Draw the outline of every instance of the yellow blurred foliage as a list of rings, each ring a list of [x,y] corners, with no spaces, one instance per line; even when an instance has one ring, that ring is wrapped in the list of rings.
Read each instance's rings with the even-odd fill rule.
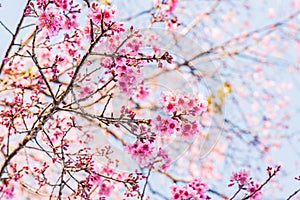
[[[100,0],[101,4],[111,5],[111,0]]]
[[[217,89],[217,96],[211,95],[207,97],[208,105],[208,110],[210,111],[212,110],[220,114],[222,113],[222,108],[224,105],[225,98],[232,92],[232,87],[230,83],[227,82],[223,83],[222,87]]]

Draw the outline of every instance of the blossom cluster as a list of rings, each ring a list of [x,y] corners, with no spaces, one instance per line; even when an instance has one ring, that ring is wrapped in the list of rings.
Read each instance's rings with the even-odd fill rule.
[[[27,104],[24,100],[24,95],[23,97],[21,93],[16,95],[13,99],[4,99],[0,102],[4,104],[8,107],[6,109],[0,110],[0,125],[4,125],[10,131],[9,134],[16,133],[18,129],[14,128],[12,129],[13,126],[18,127],[18,125],[20,125],[22,120],[25,120],[31,117],[32,117],[32,113],[29,109],[35,104],[33,96],[32,97],[32,102]]]
[[[46,31],[46,38],[57,35],[61,30],[69,30],[78,27],[77,19],[77,15],[80,11],[79,4],[74,4],[74,2],[69,0],[57,0],[53,1],[53,4],[49,4],[48,0],[41,0],[36,2],[36,6],[32,1],[26,8],[25,15],[35,15],[38,17],[37,24],[38,27]],[[48,5],[52,5],[51,7]]]
[[[198,115],[207,110],[208,103],[207,100],[202,97],[196,96],[197,95],[192,95],[180,94],[182,95],[177,94],[177,95],[170,93],[163,93],[162,96],[163,103],[164,105],[164,109],[166,113],[172,113],[176,112],[178,114],[188,115],[192,115],[193,116]]]
[[[0,184],[0,193],[3,197],[7,199],[11,199],[13,198],[14,190],[14,186],[13,184],[7,185],[9,184],[4,184],[2,181]]]
[[[101,177],[101,174],[110,177],[122,178],[122,175],[120,174],[115,174],[114,170],[109,167],[111,166],[103,166],[88,177],[88,181],[92,183],[99,188],[98,193],[101,198],[106,197],[110,195],[111,193],[115,188],[115,184],[112,180]]]
[[[145,87],[144,85],[140,85],[135,94],[135,98],[143,100],[144,99],[148,96],[150,92],[149,93],[149,88]]]
[[[174,117],[168,117],[170,116],[164,117],[163,117],[159,115],[151,122],[154,126],[154,130],[161,136],[170,136],[176,133],[180,136],[184,137],[185,138],[190,138],[194,136],[198,133],[199,133],[201,125],[198,121],[181,120],[180,118]]]
[[[141,59],[141,56],[147,57],[140,53],[140,48],[142,47],[143,43],[138,32],[131,30],[130,34],[123,44],[120,34],[118,34],[109,36],[104,44],[106,48],[110,51],[115,52],[109,57],[103,58],[100,64],[101,66],[106,68],[105,74],[109,74],[115,77],[117,84],[118,88],[123,92],[130,96],[134,95],[141,98],[145,98],[147,92],[142,86],[143,75],[142,70],[143,67],[146,62]],[[136,90],[140,89],[141,94],[136,94]],[[150,61],[151,56],[148,56]],[[120,32],[124,32],[124,30]],[[141,54],[138,56],[136,55]]]
[[[178,186],[174,186],[171,188],[172,196],[171,200],[189,200],[187,199],[207,200],[211,198],[206,194],[206,192],[208,189],[207,185],[199,179],[194,179],[194,180],[187,184],[188,185]]]
[[[168,116],[164,117],[159,114],[153,121],[154,128],[160,136],[169,136],[175,133],[179,133],[179,135],[188,138],[195,135],[195,134],[199,133],[201,125],[198,121],[192,118],[200,115],[207,110],[208,102],[203,98],[191,95],[189,96],[185,94],[177,95],[170,93],[163,93],[162,96],[163,104],[163,108],[165,113],[173,116]]]
[[[19,167],[15,162],[14,164],[10,164],[11,169],[13,173],[11,176],[3,178],[2,179],[0,183],[0,194],[1,198],[10,199],[12,199],[14,196],[15,189],[16,187],[19,183],[24,174],[25,173],[23,172],[28,173],[28,168],[27,166],[23,167]]]
[[[167,30],[173,30],[177,28],[180,24],[177,20],[177,16],[173,14],[179,1],[180,0],[166,0],[168,1],[162,0],[154,0],[154,8],[156,8],[157,9],[155,13],[153,11],[152,16],[153,16],[152,23],[157,22],[165,22]]]
[[[180,130],[179,123],[178,121],[173,119],[169,117],[163,117],[159,115],[153,121],[154,129],[158,132],[160,136],[169,136],[176,132],[174,131],[178,131]]]
[[[154,144],[147,141],[142,142],[138,140],[133,144],[128,143],[125,147],[125,150],[132,155],[133,158],[137,160],[141,167],[146,167],[153,163],[155,158],[152,156],[150,156],[154,153],[155,149],[155,148]]]
[[[103,22],[107,24],[111,23],[113,18],[116,16],[116,8],[109,6],[103,5],[99,5],[99,3],[97,2],[92,2],[91,6],[89,10],[88,18],[92,19],[92,21],[96,24],[101,25],[102,21]]]
[[[90,191],[95,190],[100,200],[109,197],[113,196],[116,190],[120,189],[120,186],[124,185],[126,189],[123,194],[123,196],[130,197],[137,196],[138,194],[139,185],[137,183],[145,178],[142,173],[137,171],[137,170],[133,173],[117,172],[114,168],[118,161],[113,161],[108,158],[107,164],[101,164],[97,163],[91,155],[82,154],[82,155],[77,156],[75,162],[72,163],[71,161],[68,162],[69,168],[77,170],[85,170],[89,174],[81,182],[78,186],[77,192],[73,193],[74,197],[81,197],[87,199],[93,199],[93,192]],[[89,149],[85,148],[77,151],[81,153],[86,153]],[[105,151],[111,149],[108,147],[106,147]]]
[[[124,65],[120,66],[117,66],[116,68],[116,72],[118,75],[118,79],[117,84],[122,91],[130,95],[133,95],[134,90],[139,84],[139,78],[141,75],[141,73],[139,69],[137,68],[131,67]]]
[[[261,199],[262,191],[257,189],[261,186],[259,184],[254,182],[252,178],[248,172],[244,170],[241,170],[237,172],[233,172],[230,181],[231,182],[228,186],[230,187],[237,183],[239,188],[243,190],[245,190],[250,194],[254,194],[249,198],[252,200],[256,200]]]
[[[171,158],[170,160],[169,156],[166,151],[161,148],[157,149],[156,148],[153,142],[146,141],[140,142],[142,141],[138,140],[133,144],[127,143],[124,150],[133,156],[131,157],[136,160],[142,168],[143,167],[148,167],[152,168],[155,167],[163,171],[167,170],[171,163]]]
[[[170,136],[176,134],[180,137],[188,139],[194,136],[200,132],[200,126],[199,120],[191,119],[197,117],[207,110],[207,101],[202,98],[191,95],[189,96],[185,94],[177,95],[169,93],[163,94],[162,95],[164,115],[158,115],[148,123],[149,127],[144,127],[147,125],[140,125],[131,131],[136,132],[139,128],[139,134],[137,134],[137,139],[135,143],[131,144],[130,143],[126,144],[125,150],[143,167],[152,167],[160,158],[160,164],[163,163],[160,167],[162,170],[166,170],[170,164],[171,161],[166,151],[161,148],[157,151],[155,148],[155,141],[157,141],[157,136],[163,136],[161,137]],[[122,116],[129,115],[132,120],[135,116],[135,113],[129,109],[121,108]],[[151,135],[151,137],[149,133],[155,133]]]

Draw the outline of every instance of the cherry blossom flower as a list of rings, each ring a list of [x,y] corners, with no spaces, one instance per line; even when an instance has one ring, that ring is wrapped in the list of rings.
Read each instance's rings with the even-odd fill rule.
[[[63,18],[58,11],[58,9],[57,8],[49,7],[45,10],[38,10],[38,19],[37,24],[39,28],[43,29],[45,28],[48,37],[49,36],[53,36],[58,34],[58,33],[62,28],[62,24]]]
[[[169,136],[173,134],[177,131],[179,131],[179,126],[178,121],[175,120],[169,117],[163,117],[159,115],[158,115],[152,123],[153,123],[155,129],[161,137],[162,136]]]
[[[207,185],[199,179],[194,179],[194,180],[187,184],[188,185],[178,186],[174,186],[171,188],[172,196],[171,200],[193,199],[202,200],[206,200],[211,198],[205,194],[208,189]]]
[[[88,17],[93,20],[93,22],[97,24],[101,24],[102,19],[106,24],[110,23],[115,16],[116,14],[116,8],[106,5],[100,5],[96,2],[94,2],[91,5],[91,9],[90,7],[89,12]]]
[[[141,71],[137,68],[123,65],[124,66],[120,66],[120,65],[116,67],[116,72],[118,75],[118,79],[117,84],[121,90],[129,95],[133,95],[134,93],[134,89],[136,89],[140,81],[139,80],[139,79],[141,75]]]
[[[250,197],[250,200],[257,200],[261,199],[262,192],[261,190],[257,191],[256,191],[260,186],[258,183],[250,182],[249,187],[248,185],[247,191],[251,194],[255,193],[254,195]]]
[[[191,122],[186,122],[181,125],[182,129],[181,132],[181,136],[188,138],[189,138],[197,134],[198,132],[199,134],[200,128],[200,124],[195,121]]]
[[[247,184],[248,182],[249,177],[249,173],[248,172],[244,170],[240,170],[239,172],[233,172],[231,177],[230,182],[236,182],[240,185],[242,185],[242,186]],[[231,183],[230,186],[232,186]]]
[[[153,163],[154,161],[154,157],[150,155],[152,155],[155,149],[154,145],[147,141],[142,142],[138,140],[133,144],[128,144],[125,146],[125,150],[132,155],[133,158],[137,160],[141,167],[146,167]]]
[[[87,96],[93,92],[92,88],[89,86],[85,86],[81,88],[78,96],[81,98],[83,98]]]
[[[170,93],[162,93],[162,99],[164,103],[164,110],[168,113],[170,113],[176,111],[178,115],[179,113],[184,114],[191,115],[193,116],[198,115],[207,110],[208,102],[204,98],[196,96],[197,95],[189,95],[189,96],[185,94],[178,95]]]
[[[149,94],[149,88],[146,87],[142,85],[140,85],[135,95],[135,97],[142,100],[146,98]]]
[[[126,144],[125,149],[139,164],[142,168],[143,167],[157,168],[163,171],[167,170],[171,164],[171,160],[169,156],[165,150],[161,148],[160,147],[157,151],[155,148],[154,143],[149,141],[144,141],[142,142],[138,140],[133,144]]]

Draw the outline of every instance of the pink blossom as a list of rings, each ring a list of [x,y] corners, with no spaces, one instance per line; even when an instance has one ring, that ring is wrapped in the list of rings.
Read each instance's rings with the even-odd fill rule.
[[[207,185],[199,179],[194,179],[194,180],[187,184],[188,185],[178,186],[174,186],[171,188],[172,196],[171,200],[194,199],[200,200],[206,200],[211,198],[205,194],[208,189]]]
[[[159,115],[153,120],[153,124],[155,128],[155,129],[161,137],[162,136],[168,136],[174,134],[175,132],[179,130],[179,126],[178,121],[173,119],[169,117],[165,117],[165,118]]]
[[[64,10],[68,10],[68,7],[73,4],[73,0],[54,0],[54,2],[58,8],[59,7],[62,8]]]
[[[141,75],[141,73],[139,69],[138,68],[122,65],[124,66],[118,66],[116,67],[116,71],[118,75],[118,79],[117,84],[121,90],[129,95],[132,95],[135,88],[138,86],[139,82],[139,78]]]
[[[97,24],[101,24],[102,18],[105,23],[110,23],[115,16],[116,14],[116,8],[110,6],[104,5],[100,5],[96,2],[93,2],[89,11],[88,17],[93,20],[93,22]]]
[[[98,186],[99,188],[98,194],[102,197],[105,196],[109,196],[111,192],[115,187],[114,181],[113,183],[111,180],[105,179],[97,175],[94,175],[92,179],[94,184]]]
[[[58,9],[50,7],[49,7],[45,10],[38,10],[38,19],[37,24],[40,29],[44,29],[44,27],[46,31],[48,36],[52,36],[57,35],[57,34],[62,28],[62,24],[63,18],[58,11]]]
[[[160,159],[161,157],[161,162],[159,164],[160,166],[159,167],[162,171],[166,171],[169,167],[171,164],[171,160],[169,156],[166,151],[161,148],[160,148],[157,154],[157,159]]]
[[[162,1],[162,2],[159,0],[154,0],[154,6],[160,8],[162,13],[172,13],[175,9],[179,0],[174,0]]]
[[[184,137],[191,137],[197,134],[198,132],[199,134],[200,129],[200,125],[195,121],[191,122],[187,122],[183,123],[181,127],[182,127],[182,131],[181,135]]]
[[[11,199],[13,198],[14,187],[12,186],[0,186],[0,193],[4,194],[4,198]]]
[[[152,156],[155,147],[150,142],[146,141],[142,142],[138,140],[133,144],[128,144],[125,146],[125,150],[131,154],[133,158],[137,160],[137,161],[141,166],[142,167],[146,167],[153,163],[154,161],[154,157]]]
[[[47,2],[48,4],[48,0],[38,0],[36,1],[38,6],[40,7],[44,6],[42,7],[46,6]]]
[[[250,200],[257,200],[261,199],[262,192],[261,190],[257,191],[256,191],[260,186],[258,183],[250,182],[249,187],[248,185],[247,191],[251,194],[255,193],[251,198],[250,196]]]
[[[165,107],[165,111],[168,113],[174,112],[176,109],[175,105],[173,103],[169,102]]]
[[[249,175],[247,171],[243,170],[238,171],[240,172],[233,172],[231,177],[230,182],[236,182],[240,185],[246,185],[248,182]]]
[[[167,170],[171,163],[171,160],[169,156],[166,151],[161,148],[157,150],[155,150],[155,148],[154,143],[146,140],[142,142],[139,140],[132,144],[126,144],[125,149],[139,164],[142,167],[153,167],[158,168],[163,171]]]
[[[206,99],[199,97],[195,95],[190,95],[184,94],[178,95],[170,93],[164,93],[163,92],[162,97],[164,104],[164,110],[168,113],[170,113],[176,111],[179,115],[179,113],[184,114],[191,115],[193,116],[198,115],[207,110],[208,103]]]
[[[131,50],[131,55],[137,55],[139,50],[140,50],[141,47],[143,43],[141,40],[137,38],[134,38],[130,40],[126,45],[126,47],[130,48]]]
[[[125,31],[124,24],[120,22],[115,22],[111,27],[110,29],[114,32],[119,34],[120,33],[126,32]]]
[[[165,21],[166,27],[167,30],[170,31],[176,30],[180,25],[180,24],[175,22],[177,22],[177,18],[176,20],[167,20]]]
[[[71,17],[65,17],[62,24],[61,25],[63,29],[70,30],[70,29],[78,27],[77,19],[75,18],[77,18],[75,14],[71,15]]]
[[[249,198],[252,200],[256,200],[261,199],[262,191],[257,189],[261,186],[259,184],[254,182],[247,171],[243,170],[238,171],[240,172],[233,172],[230,181],[231,183],[227,186],[229,187],[233,186],[236,182],[237,183],[239,188],[241,188],[249,193],[248,195],[253,195]],[[272,167],[268,167],[267,170],[269,174],[270,177],[272,172]]]
[[[179,0],[170,0],[164,1],[158,0],[154,0],[154,8],[156,8],[157,9],[155,15],[153,12],[152,16],[153,15],[152,23],[157,22],[165,22],[167,30],[173,30],[177,28],[180,24],[177,20],[177,16],[176,16],[173,14],[177,6]]]
[[[130,109],[125,107],[126,106],[122,106],[120,111],[122,114],[122,116],[126,116],[132,118],[133,119],[135,117],[136,113]]]
[[[149,88],[145,87],[142,85],[140,86],[139,87],[137,93],[136,92],[135,97],[142,100],[146,98],[149,94]]]
[[[86,97],[87,96],[93,92],[92,88],[89,86],[85,86],[81,88],[79,93],[79,97],[82,98]]]
[[[165,10],[168,12],[173,12],[175,9],[179,0],[168,0],[168,4],[169,8]]]

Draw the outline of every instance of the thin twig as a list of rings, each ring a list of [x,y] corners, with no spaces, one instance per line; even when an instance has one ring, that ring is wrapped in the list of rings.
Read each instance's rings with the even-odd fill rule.
[[[0,24],[13,36],[14,35],[10,29],[0,20]]]
[[[20,20],[18,24],[14,34],[13,35],[12,39],[8,47],[4,56],[4,58],[7,58],[11,50],[13,45],[15,42],[17,36],[20,30],[22,24],[25,17],[24,14],[26,10],[26,9],[29,4],[31,0],[27,0],[27,2],[24,9]],[[2,71],[5,64],[5,63],[3,60],[0,67],[0,75]]]
[[[141,196],[141,198],[139,199],[143,200],[143,198],[145,194],[146,188],[148,184],[149,179],[151,171],[151,168],[149,168],[148,173],[146,177],[146,182],[145,182]]]
[[[293,198],[291,197],[294,197],[299,191],[300,193],[300,188],[297,190],[286,199],[289,200]]]

